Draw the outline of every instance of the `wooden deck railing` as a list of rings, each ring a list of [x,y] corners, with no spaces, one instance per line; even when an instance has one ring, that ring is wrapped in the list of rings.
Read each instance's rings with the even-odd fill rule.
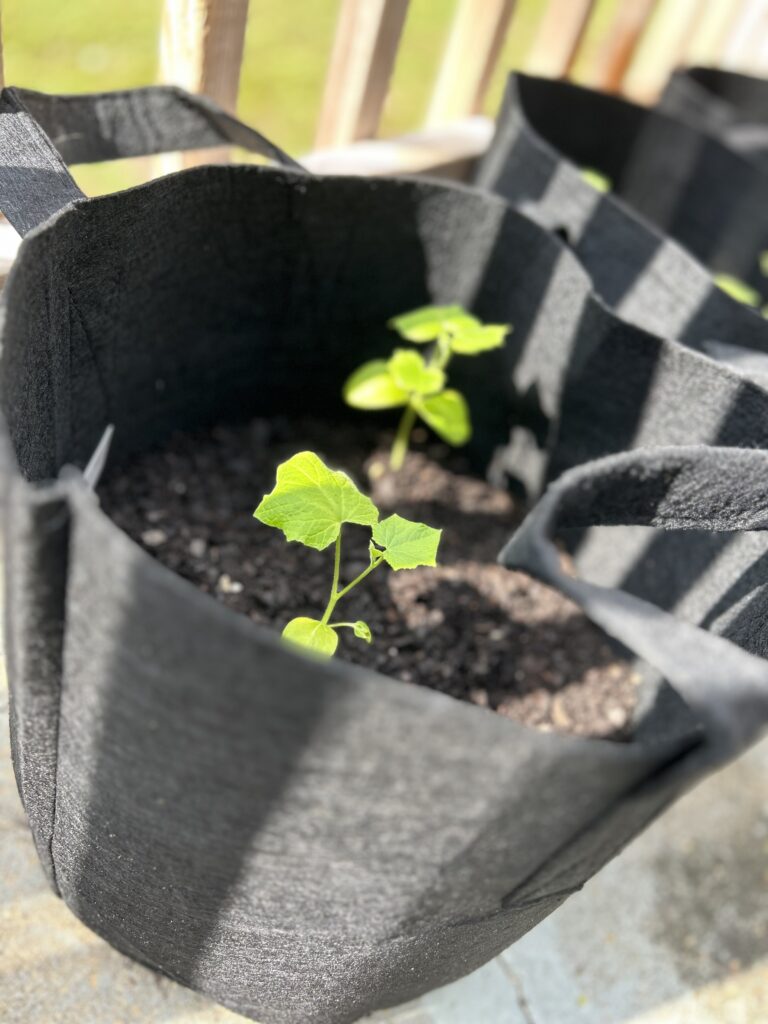
[[[479,115],[508,32],[514,31],[515,0],[457,0],[453,23],[444,47],[424,128],[400,139],[376,140],[410,5],[409,0],[341,0],[315,137],[315,152],[306,159],[315,169],[374,172],[455,168],[485,146],[491,128]],[[569,77],[578,69],[578,81],[652,103],[672,69],[685,62],[720,65],[756,73],[768,73],[768,0],[619,0],[600,12],[597,0],[542,0],[537,30],[520,67],[535,74]],[[206,93],[228,108],[235,109],[248,0],[165,0],[162,72],[163,78]],[[586,64],[582,52],[596,17],[602,23]]]
[[[335,40],[330,52],[324,91],[317,115],[314,151],[304,159],[311,168],[362,173],[454,169],[486,145],[491,123],[481,115],[484,100],[509,33],[515,31],[516,0],[458,0],[437,72],[425,124],[416,132],[393,139],[378,139],[379,128],[411,3],[407,0],[340,0]],[[653,102],[672,68],[683,63],[712,64],[759,74],[768,72],[768,0],[541,0],[536,31],[518,66],[532,74],[575,78],[585,84],[621,93],[642,102]],[[159,62],[161,79],[209,95],[227,109],[236,110],[249,0],[164,0]],[[269,16],[268,4],[256,3],[253,10],[251,32],[258,32],[258,19]]]

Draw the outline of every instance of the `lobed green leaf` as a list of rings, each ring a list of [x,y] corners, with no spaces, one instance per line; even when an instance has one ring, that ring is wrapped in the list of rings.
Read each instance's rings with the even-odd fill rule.
[[[393,570],[410,569],[422,566],[435,566],[437,550],[442,531],[420,523],[411,521],[394,514],[376,524],[372,534],[374,542],[384,549],[383,558]]]
[[[447,389],[439,394],[415,399],[414,404],[420,417],[444,440],[452,446],[465,445],[471,436],[471,424],[469,411],[466,401],[461,393],[452,389]]]
[[[465,312],[461,306],[455,305],[446,306],[424,306],[393,318],[387,324],[399,333],[403,338],[416,343],[426,343],[436,340],[446,329],[446,322],[452,318],[466,316]]]
[[[475,320],[475,324],[468,324],[451,336],[451,348],[454,353],[464,355],[474,355],[503,346],[510,329],[508,325],[500,324],[484,324]]]
[[[365,363],[352,373],[345,383],[343,389],[343,396],[347,404],[355,408],[371,410],[394,408],[405,405],[408,400],[408,393],[395,382],[386,360],[376,359]]]
[[[437,367],[427,365],[420,353],[411,349],[396,349],[387,364],[388,369],[392,379],[397,387],[407,392],[425,395],[433,394],[441,390],[445,384],[445,372]]]
[[[272,492],[264,497],[253,515],[267,525],[281,529],[288,541],[297,541],[322,551],[337,539],[342,523],[351,523],[372,526],[378,521],[379,515],[376,507],[370,499],[361,493],[348,476],[342,472],[330,470],[314,452],[304,451],[293,456],[278,467],[276,485]]]
[[[338,644],[338,635],[334,629],[318,620],[306,617],[298,617],[291,620],[284,629],[282,635],[285,640],[324,657],[330,657],[334,654]]]

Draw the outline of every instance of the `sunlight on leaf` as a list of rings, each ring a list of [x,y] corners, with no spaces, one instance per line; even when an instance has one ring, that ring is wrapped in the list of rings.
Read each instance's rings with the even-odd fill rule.
[[[589,184],[593,188],[602,193],[607,193],[611,191],[612,183],[610,178],[597,170],[592,168],[583,168],[580,173],[583,180]]]
[[[499,348],[503,346],[510,329],[508,325],[500,324],[494,324],[484,325],[477,322],[456,332],[451,339],[451,348],[454,353],[464,355],[474,355],[494,349]]]
[[[419,352],[408,349],[396,349],[387,365],[392,379],[396,385],[406,391],[424,395],[433,394],[442,389],[445,383],[445,373],[437,367],[428,366]]]
[[[465,398],[457,391],[450,388],[439,394],[415,400],[417,410],[422,419],[446,442],[454,446],[460,446],[466,443],[471,436],[471,425],[468,407]]]
[[[293,456],[278,467],[276,485],[272,492],[264,497],[253,515],[267,525],[282,529],[288,541],[295,540],[321,551],[335,541],[344,522],[371,526],[378,521],[378,512],[372,501],[360,492],[348,476],[342,472],[330,470],[315,453],[306,451]]]
[[[383,557],[393,570],[410,569],[422,566],[435,566],[437,550],[442,531],[420,523],[411,521],[395,514],[379,522],[374,528],[372,536],[375,543],[384,549]]]
[[[357,620],[353,626],[353,630],[355,637],[359,638],[370,644],[372,641],[372,634],[368,624],[361,620]]]
[[[305,617],[298,617],[293,619],[287,624],[282,633],[283,638],[291,643],[312,651],[324,657],[331,657],[335,652],[338,642],[338,636],[335,630],[318,620]]]
[[[365,363],[352,373],[345,383],[343,390],[343,397],[350,406],[361,409],[375,410],[393,408],[405,405],[409,395],[394,381],[386,360],[377,359]]]
[[[714,275],[714,279],[719,288],[737,301],[754,308],[760,307],[761,297],[757,291],[745,282],[729,274],[722,273]]]
[[[462,307],[457,305],[447,306],[424,306],[391,319],[388,324],[404,338],[415,343],[425,343],[436,340],[446,329],[446,321],[453,317],[460,317],[466,315]]]
[[[343,395],[349,405],[362,409],[385,409],[399,406],[404,407],[396,430],[389,461],[390,468],[395,471],[401,468],[406,457],[417,414],[444,440],[455,447],[465,444],[471,436],[471,422],[466,400],[457,390],[446,390],[446,369],[454,355],[474,356],[503,347],[512,326],[507,324],[486,324],[457,304],[441,306],[424,306],[391,319],[388,323],[407,340],[418,343],[433,343],[425,359],[418,351],[397,348],[387,362],[381,359],[369,361],[352,374],[344,386]]]

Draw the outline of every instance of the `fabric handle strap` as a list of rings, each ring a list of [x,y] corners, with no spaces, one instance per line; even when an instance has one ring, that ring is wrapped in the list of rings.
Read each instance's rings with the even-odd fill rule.
[[[173,151],[237,145],[277,163],[301,171],[301,166],[258,132],[233,117],[213,102],[172,86],[156,86],[126,91],[60,96],[13,88],[0,91],[0,209],[22,236],[69,203],[84,196],[67,170],[67,164],[87,163]]]
[[[754,741],[768,726],[768,662],[741,649],[727,639],[680,620],[651,603],[620,590],[599,586],[569,576],[562,568],[554,540],[558,527],[645,525],[673,529],[707,529],[717,531],[768,530],[768,452],[727,448],[682,447],[650,449],[608,457],[571,469],[551,485],[498,558],[508,568],[522,569],[554,586],[581,606],[589,618],[607,633],[665,675],[699,717],[707,732],[713,763],[724,762]]]

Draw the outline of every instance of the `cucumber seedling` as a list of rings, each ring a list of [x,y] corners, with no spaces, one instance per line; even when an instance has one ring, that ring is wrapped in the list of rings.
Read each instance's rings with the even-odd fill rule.
[[[379,410],[402,407],[403,411],[391,451],[390,466],[394,471],[400,469],[407,453],[412,431],[417,419],[421,419],[445,441],[452,446],[463,446],[471,437],[471,420],[466,400],[458,390],[446,387],[446,368],[454,355],[474,356],[503,346],[510,325],[484,324],[458,305],[422,307],[394,318],[388,324],[404,339],[419,345],[432,344],[425,359],[416,349],[397,348],[388,359],[377,359],[366,362],[353,372],[344,384],[343,397],[351,407],[366,410]]]
[[[768,305],[761,305],[763,300],[760,292],[742,280],[726,273],[716,273],[714,277],[715,283],[732,298],[748,306],[760,311],[763,317],[768,318]],[[760,272],[764,277],[768,277],[768,250],[761,252],[758,262]]]
[[[395,571],[435,565],[441,531],[421,523],[410,521],[396,514],[382,520],[374,502],[360,491],[345,473],[329,469],[315,453],[304,450],[277,467],[276,484],[272,492],[264,496],[253,515],[264,524],[281,529],[288,541],[296,541],[321,551],[335,543],[333,576],[328,604],[320,618],[294,617],[285,627],[282,635],[286,640],[326,657],[334,655],[338,642],[337,629],[351,628],[355,636],[369,643],[372,639],[371,630],[363,620],[331,622],[336,604],[384,562]],[[340,584],[342,528],[344,524],[356,524],[371,528],[368,566],[346,586]]]

